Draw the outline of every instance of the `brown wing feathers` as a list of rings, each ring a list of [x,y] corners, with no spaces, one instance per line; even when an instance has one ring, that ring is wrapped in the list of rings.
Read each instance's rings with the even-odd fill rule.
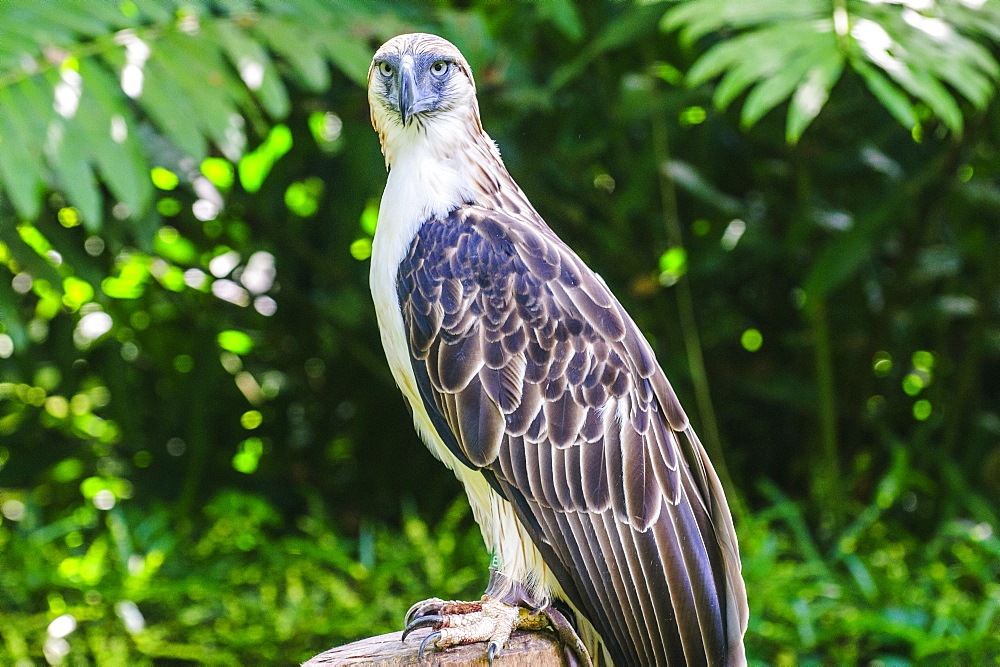
[[[413,368],[425,405],[446,445],[468,466],[488,469],[493,483],[513,504],[569,596],[599,630],[618,664],[691,663],[708,662],[725,663],[727,614],[738,613],[726,607],[726,569],[735,554],[722,555],[712,517],[720,512],[718,480],[706,478],[702,451],[650,349],[607,287],[546,228],[533,220],[468,206],[443,218],[425,221],[398,270],[398,294],[413,356]]]

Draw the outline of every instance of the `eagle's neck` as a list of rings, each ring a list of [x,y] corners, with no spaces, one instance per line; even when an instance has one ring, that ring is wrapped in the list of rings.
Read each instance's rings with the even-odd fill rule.
[[[421,223],[430,218],[444,216],[463,205],[474,205],[489,209],[504,208],[512,199],[520,210],[530,209],[527,199],[507,171],[495,142],[483,131],[476,108],[471,108],[467,114],[449,114],[420,119],[404,128],[397,122],[378,123],[389,174],[380,209],[379,230],[411,241]]]
[[[394,119],[377,118],[376,128],[379,132],[389,172],[380,207],[377,227],[373,241],[370,282],[384,346],[395,378],[406,394],[410,380],[408,347],[405,342],[396,289],[398,267],[423,223],[433,217],[444,216],[464,204],[484,204],[498,188],[500,180],[510,180],[495,145],[483,131],[475,113],[463,119],[454,117],[450,123],[441,117],[422,119],[404,128]]]

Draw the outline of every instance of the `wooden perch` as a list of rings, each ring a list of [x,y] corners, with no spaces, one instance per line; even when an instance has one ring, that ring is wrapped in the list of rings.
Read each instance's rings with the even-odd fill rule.
[[[374,665],[387,667],[401,665],[445,666],[460,665],[487,665],[487,644],[483,642],[451,647],[447,649],[435,649],[428,647],[422,662],[418,662],[417,655],[421,641],[431,630],[414,631],[404,644],[401,640],[401,631],[364,639],[328,650],[303,663],[303,667]],[[495,667],[554,667],[563,665],[563,650],[560,642],[552,632],[537,632],[515,631],[504,650],[497,654],[494,661]]]

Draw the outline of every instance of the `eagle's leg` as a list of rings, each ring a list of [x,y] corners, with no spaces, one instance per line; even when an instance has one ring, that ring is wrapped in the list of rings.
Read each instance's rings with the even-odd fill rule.
[[[423,640],[419,655],[421,659],[428,642],[440,648],[488,640],[487,656],[491,665],[494,657],[506,644],[514,629],[542,630],[550,627],[556,631],[564,645],[568,664],[592,665],[590,655],[572,625],[560,611],[546,602],[539,604],[524,587],[491,568],[490,585],[480,601],[445,601],[435,598],[416,603],[407,613],[403,640],[411,631],[424,627],[431,627],[434,631]]]

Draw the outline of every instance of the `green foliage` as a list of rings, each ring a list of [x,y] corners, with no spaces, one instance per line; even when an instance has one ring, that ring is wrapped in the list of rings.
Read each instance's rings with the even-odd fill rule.
[[[370,56],[367,45],[350,31],[351,22],[344,20],[344,7],[316,1],[241,3],[126,3],[96,7],[84,0],[62,3],[59,9],[28,1],[6,2],[0,9],[0,24],[33,26],[31,35],[7,30],[0,42],[0,173],[8,196],[21,219],[35,219],[41,214],[41,196],[46,189],[59,189],[80,212],[84,226],[95,232],[104,222],[103,194],[98,183],[103,182],[121,207],[118,217],[146,215],[153,193],[149,179],[142,177],[150,168],[141,141],[151,119],[157,132],[198,163],[207,158],[209,140],[232,162],[241,159],[247,143],[247,126],[258,133],[266,129],[268,120],[281,120],[290,112],[289,94],[282,73],[293,75],[296,82],[320,91],[329,87],[328,61],[358,83],[365,83]]]
[[[856,0],[787,2],[783,0],[744,2],[737,0],[695,0],[678,4],[663,17],[662,28],[679,31],[688,45],[709,34],[730,30],[736,34],[714,44],[691,68],[687,77],[692,86],[723,75],[712,96],[717,107],[724,109],[749,89],[740,118],[747,129],[775,107],[789,100],[785,137],[793,144],[819,113],[846,66],[861,76],[869,90],[899,122],[920,136],[924,108],[929,109],[951,131],[960,135],[964,125],[961,97],[979,111],[985,109],[994,94],[1000,66],[989,48],[1000,43],[1000,3],[990,0],[982,3],[944,2],[917,5]]]
[[[768,483],[761,490],[774,501],[740,530],[744,573],[750,595],[752,616],[747,638],[748,657],[764,664],[798,664],[812,662],[843,664],[878,661],[895,664],[920,664],[958,661],[991,665],[1000,651],[1000,543],[989,524],[964,521],[946,521],[927,539],[918,538],[903,527],[906,513],[915,511],[915,492],[903,485],[889,497],[880,494],[836,540],[828,551],[816,543],[798,506]],[[906,484],[896,470],[882,484]]]
[[[484,585],[488,560],[477,528],[471,526],[465,501],[454,503],[434,525],[428,525],[412,511],[404,512],[401,530],[371,523],[363,523],[356,538],[346,539],[325,514],[317,498],[291,529],[282,527],[282,519],[276,508],[259,497],[225,490],[217,494],[200,512],[197,531],[181,537],[170,530],[171,519],[166,509],[116,505],[108,510],[97,510],[89,499],[68,505],[62,518],[41,526],[35,498],[27,498],[24,519],[0,523],[0,546],[5,556],[0,576],[0,601],[5,611],[0,623],[0,663],[12,664],[46,658],[54,664],[70,654],[74,662],[139,665],[171,660],[230,665],[303,661],[333,645],[365,635],[398,630],[408,606],[432,593],[456,598],[477,596]]]
[[[432,526],[407,509],[399,528],[364,523],[355,538],[346,539],[315,498],[293,527],[284,527],[275,507],[255,496],[223,490],[203,507],[197,532],[180,537],[170,530],[171,519],[163,508],[141,510],[127,501],[103,511],[86,501],[67,508],[65,517],[45,526],[36,524],[39,508],[27,497],[24,519],[0,524],[0,543],[7,565],[0,575],[0,597],[7,610],[0,624],[0,658],[5,664],[47,656],[52,661],[69,651],[76,662],[87,658],[99,664],[151,664],[166,659],[222,664],[300,661],[332,645],[364,636],[398,630],[407,607],[431,593],[461,600],[479,596],[488,560],[464,499],[452,504]],[[943,523],[929,539],[918,539],[902,526],[919,490],[906,466],[897,466],[881,483],[879,492],[827,551],[813,539],[801,510],[770,483],[761,488],[771,502],[740,528],[745,579],[752,596],[747,648],[752,664],[795,664],[814,660],[844,664],[876,659],[901,663],[947,660],[962,656],[976,664],[988,664],[1000,649],[1000,540],[986,523],[951,521]]]
[[[36,2],[0,1],[0,459],[0,664],[70,649],[66,662],[279,661],[304,658],[337,642],[395,629],[409,604],[430,595],[477,597],[485,580],[485,556],[454,479],[419,443],[382,357],[366,277],[385,173],[363,85],[371,52],[390,35],[425,28],[455,41],[475,69],[483,119],[513,174],[546,219],[607,281],[645,332],[703,439],[719,441],[732,477],[751,605],[750,655],[764,663],[989,661],[996,654],[1000,454],[1000,262],[1000,110],[996,98],[997,4],[833,2],[536,3],[198,2]],[[398,508],[408,493],[417,493],[421,513]]]

